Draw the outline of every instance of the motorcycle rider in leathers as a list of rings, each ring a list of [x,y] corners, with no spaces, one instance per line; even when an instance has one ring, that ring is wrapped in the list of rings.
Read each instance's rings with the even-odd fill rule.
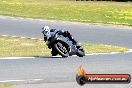
[[[68,31],[61,30],[55,29],[50,29],[49,26],[46,26],[42,27],[42,32],[44,36],[44,40],[46,43],[47,46],[49,44],[52,37],[56,32],[61,33],[63,35],[68,37],[73,43],[73,44],[77,45],[77,42]],[[51,52],[52,56],[56,56],[58,54],[55,54],[53,50]],[[48,46],[49,50],[51,47]]]

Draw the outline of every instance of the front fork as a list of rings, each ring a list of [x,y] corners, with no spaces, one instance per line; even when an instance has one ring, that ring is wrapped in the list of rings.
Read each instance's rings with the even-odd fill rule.
[[[72,46],[70,46],[69,49],[69,56],[76,55],[77,51],[77,49],[78,49],[76,45]]]

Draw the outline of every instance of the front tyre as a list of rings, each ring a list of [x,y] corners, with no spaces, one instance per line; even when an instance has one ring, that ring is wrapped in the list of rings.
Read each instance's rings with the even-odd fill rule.
[[[83,48],[79,47],[77,52],[76,55],[80,57],[81,57],[85,56],[85,52]]]
[[[69,53],[68,48],[66,44],[60,41],[57,41],[54,45],[54,49],[63,57],[68,57],[69,55]]]

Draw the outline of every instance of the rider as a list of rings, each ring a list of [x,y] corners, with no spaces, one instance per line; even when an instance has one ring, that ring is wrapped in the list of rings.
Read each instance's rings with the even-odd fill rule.
[[[73,43],[73,44],[77,45],[77,41],[75,40],[74,39],[71,34],[67,31],[55,29],[50,29],[49,26],[46,26],[42,27],[42,32],[44,36],[44,40],[48,46],[48,44],[49,44],[52,37],[56,32],[62,33],[63,35],[68,37]]]

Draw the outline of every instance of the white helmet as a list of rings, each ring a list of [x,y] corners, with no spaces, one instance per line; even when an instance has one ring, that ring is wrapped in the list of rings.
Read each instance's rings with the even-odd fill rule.
[[[43,29],[42,33],[45,34],[50,31],[50,30],[49,26],[45,26],[41,29]]]

